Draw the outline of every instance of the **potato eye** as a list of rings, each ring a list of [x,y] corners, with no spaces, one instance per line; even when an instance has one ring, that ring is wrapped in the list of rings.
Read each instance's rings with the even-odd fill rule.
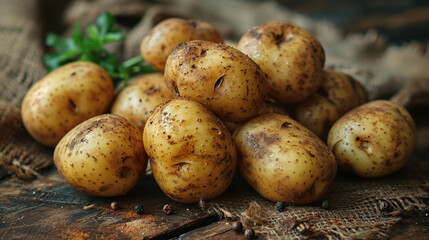
[[[77,107],[75,102],[70,98],[68,99],[69,101],[69,103],[73,110],[76,111],[77,111]]]
[[[286,128],[291,126],[292,124],[288,122],[284,122],[281,126],[281,128]]]
[[[223,81],[224,77],[225,79],[225,75],[223,75],[217,79],[214,84],[214,89],[220,88],[219,87],[222,85]]]
[[[282,32],[279,34],[274,34],[274,38],[276,46],[277,45],[279,45],[283,42],[284,38],[284,33]]]

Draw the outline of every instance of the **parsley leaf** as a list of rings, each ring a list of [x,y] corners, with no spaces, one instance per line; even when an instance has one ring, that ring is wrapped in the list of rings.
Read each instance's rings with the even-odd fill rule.
[[[45,55],[44,60],[49,72],[63,65],[76,61],[88,61],[96,63],[106,70],[111,77],[115,85],[122,81],[126,86],[129,77],[142,73],[146,73],[157,72],[154,68],[144,61],[143,57],[139,56],[130,59],[121,63],[115,54],[111,53],[104,48],[105,44],[124,40],[127,37],[121,33],[120,29],[116,28],[116,20],[110,12],[106,12],[98,17],[95,24],[87,26],[85,30],[86,37],[79,23],[75,23],[73,32],[71,38],[65,38],[53,33],[49,33],[46,38],[46,45],[51,47],[56,51]]]

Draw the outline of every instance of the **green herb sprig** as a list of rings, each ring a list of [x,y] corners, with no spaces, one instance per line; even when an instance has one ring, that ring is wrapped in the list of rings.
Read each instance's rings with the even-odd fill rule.
[[[116,20],[110,12],[106,12],[98,17],[95,24],[86,27],[86,37],[85,37],[80,24],[76,23],[74,26],[74,30],[70,38],[65,38],[53,33],[48,34],[46,40],[46,45],[54,48],[55,52],[46,54],[44,60],[49,72],[68,63],[76,61],[88,61],[96,63],[106,70],[111,77],[116,86],[121,80],[126,85],[129,78],[134,75],[144,73],[157,72],[154,68],[144,61],[143,57],[137,56],[121,63],[118,59],[116,55],[108,51],[104,47],[105,44],[124,40],[127,37],[121,33],[120,29],[116,28]]]

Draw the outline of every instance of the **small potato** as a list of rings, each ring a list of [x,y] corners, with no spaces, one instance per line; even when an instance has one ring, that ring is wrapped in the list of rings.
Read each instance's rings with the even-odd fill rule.
[[[294,115],[296,120],[318,135],[322,140],[326,140],[329,130],[336,120],[348,111],[367,102],[368,100],[368,94],[362,85],[357,81],[351,77],[343,73],[332,70],[326,70],[324,73],[324,80],[321,86],[316,93],[296,107]]]
[[[32,86],[23,100],[21,108],[22,119],[25,127],[32,137],[37,141],[49,147],[54,147],[66,133],[78,124],[94,116],[105,113],[109,108],[114,95],[114,88],[112,80],[105,70],[96,64],[88,62],[73,62],[57,69],[47,75]]]
[[[270,100],[265,100],[259,112],[258,111],[258,115],[261,115],[269,113],[275,113],[284,115],[288,115],[289,114],[287,109],[279,104]]]
[[[225,191],[232,181],[236,168],[237,161],[236,156],[236,150],[229,132],[220,120],[212,113],[199,103],[183,98],[173,98],[156,108],[146,123],[143,135],[144,146],[148,154],[155,180],[164,193],[174,200],[185,203],[192,203],[217,197]]]
[[[161,72],[164,72],[165,64],[169,55],[174,48],[181,43],[193,40],[202,40],[220,43],[225,43],[219,32],[211,25],[205,22],[194,20],[189,20],[177,18],[171,18],[161,22],[154,27],[143,40],[140,47],[141,53],[145,60],[149,62],[155,69]]]
[[[238,166],[241,173],[245,180],[260,194],[264,197],[272,201],[276,201],[294,204],[307,204],[320,200],[323,196],[332,182],[336,174],[337,166],[333,154],[328,148],[316,135],[294,120],[287,116],[276,114],[265,114],[249,121],[235,131],[233,137],[235,143],[239,154]]]
[[[153,73],[140,76],[120,91],[112,104],[111,113],[119,115],[124,117],[132,123],[132,124],[140,129],[143,129],[144,125],[152,110],[158,105],[175,96],[166,86],[163,73]]]
[[[260,110],[257,114],[257,116],[269,113],[276,113],[288,116],[288,110],[277,103],[274,102],[270,100],[265,100],[267,101],[264,101]],[[224,123],[230,131],[232,133],[236,130],[241,123],[229,122],[224,122]]]
[[[293,24],[279,21],[273,21],[262,25],[256,26],[249,30],[240,40],[237,48],[254,60],[268,76],[269,96],[281,103],[297,103],[306,99],[318,89],[322,82],[325,59],[325,54],[322,46],[318,40],[309,32]]]
[[[144,150],[142,139],[142,132],[124,118],[113,114],[107,114],[94,117],[80,124],[74,128],[62,138],[56,147],[54,153],[54,161],[57,168],[66,181],[76,189],[86,194],[94,196],[111,197],[125,194],[134,187],[140,178],[144,175],[147,164],[147,156]]]
[[[213,112],[223,120],[227,121],[238,122],[244,121],[249,119],[257,114],[261,108],[266,96],[266,77],[257,64],[241,52],[229,46],[205,41],[190,41],[182,44],[173,50],[167,61],[165,77],[168,88],[182,96],[189,98],[202,104]]]
[[[416,143],[416,129],[414,121],[408,112],[402,107],[388,101],[382,100],[378,100],[363,105],[354,109],[343,116],[334,124],[329,132],[328,139],[328,145],[335,155],[340,169],[348,172],[352,172],[362,177],[373,178],[385,176],[394,173],[404,166],[410,158]]]

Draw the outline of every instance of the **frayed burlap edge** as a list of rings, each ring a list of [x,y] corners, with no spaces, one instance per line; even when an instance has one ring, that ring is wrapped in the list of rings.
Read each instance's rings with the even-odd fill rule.
[[[363,180],[341,176],[335,180],[331,189],[336,189],[327,193],[326,197],[332,207],[328,210],[322,209],[319,202],[306,206],[288,206],[285,212],[277,212],[274,207],[275,203],[264,199],[249,187],[237,186],[244,183],[243,179],[239,179],[240,183],[230,187],[224,195],[217,199],[209,201],[200,201],[199,206],[210,214],[228,221],[240,220],[246,228],[253,228],[258,235],[268,239],[312,239],[317,237],[324,239],[386,239],[391,229],[401,218],[403,211],[419,210],[424,211],[429,209],[425,202],[429,197],[429,181],[427,176],[420,178],[413,177],[413,170],[409,170],[404,173],[383,179]],[[301,223],[309,227],[309,231],[303,232],[296,230]],[[384,209],[382,203],[387,203],[388,209]]]
[[[52,150],[43,146],[32,139],[23,126],[19,109],[8,102],[0,101],[0,128],[3,132],[0,136],[0,165],[11,174],[16,176],[21,179],[26,180],[31,180],[35,178],[43,178],[40,171],[52,165]]]

